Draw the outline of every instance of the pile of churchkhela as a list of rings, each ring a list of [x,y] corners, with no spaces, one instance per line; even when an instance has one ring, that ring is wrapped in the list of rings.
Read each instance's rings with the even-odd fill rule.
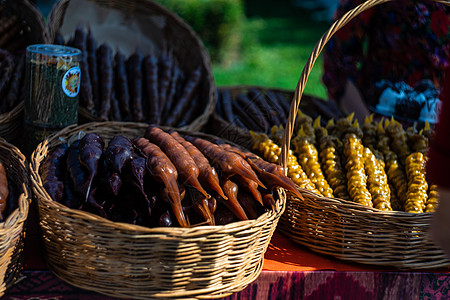
[[[118,49],[114,49],[106,42],[99,45],[97,41],[93,36],[90,27],[86,29],[79,25],[71,38],[67,42],[59,33],[55,39],[55,43],[74,47],[83,51],[80,67],[82,72],[80,92],[80,106],[86,109],[94,119],[101,121],[127,121],[144,122],[179,127],[185,126],[202,113],[205,105],[198,93],[204,75],[200,65],[191,70],[183,69],[172,49],[167,46],[158,54],[153,50],[146,54],[137,46],[134,52],[128,57]]]
[[[413,213],[433,212],[438,204],[437,186],[429,184],[426,177],[425,167],[429,140],[433,133],[428,122],[419,131],[416,123],[406,128],[393,118],[375,121],[372,115],[367,117],[361,127],[352,114],[338,120],[330,119],[325,127],[320,125],[320,118],[313,120],[307,115],[299,112],[288,156],[287,169],[288,176],[300,187],[314,192],[319,195],[351,201],[384,211],[403,211]],[[270,135],[251,131],[254,141],[254,150],[270,162],[278,162],[285,128],[281,126],[273,126]]]
[[[218,97],[215,111],[220,118],[229,123],[244,129],[266,133],[270,133],[271,128],[287,122],[290,110],[290,102],[292,95],[286,91],[273,89],[269,89],[253,86],[245,87],[233,88],[223,87],[218,90]],[[327,101],[311,96],[302,97],[301,110],[309,115],[321,116],[323,122],[332,118],[340,118],[344,116],[340,109],[334,105],[333,101]]]
[[[222,225],[241,220],[256,219],[268,209],[275,209],[277,193],[273,189],[281,187],[301,197],[295,184],[286,176],[281,166],[268,162],[254,154],[218,140],[210,141],[204,138],[183,134],[173,130],[164,130],[155,125],[150,125],[143,136],[130,138],[123,135],[116,135],[106,144],[100,135],[93,133],[85,133],[70,143],[64,142],[50,150],[40,169],[44,186],[52,199],[74,209],[79,209],[93,213],[113,221],[129,223],[149,227],[167,227],[174,226],[189,227],[199,225]]]

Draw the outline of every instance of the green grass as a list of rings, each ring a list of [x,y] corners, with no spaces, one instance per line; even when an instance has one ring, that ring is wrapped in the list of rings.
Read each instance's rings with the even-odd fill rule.
[[[325,31],[329,28],[329,24],[312,22],[306,12],[301,12],[297,15],[293,16],[295,9],[288,7],[272,11],[276,16],[270,16],[271,10],[269,6],[265,12],[260,6],[260,11],[247,18],[242,38],[243,42],[240,59],[222,64],[213,64],[213,71],[217,86],[238,85],[253,85],[294,90],[301,74],[302,70],[316,43]],[[319,57],[309,77],[305,90],[305,94],[310,94],[326,99],[326,91],[321,81],[322,67],[321,58]],[[288,15],[283,17],[283,12]]]

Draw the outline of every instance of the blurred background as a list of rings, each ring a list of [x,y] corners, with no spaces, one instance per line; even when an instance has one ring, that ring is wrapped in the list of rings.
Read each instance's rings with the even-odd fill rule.
[[[280,0],[276,1],[260,0],[155,0],[181,17],[196,31],[208,50],[212,61],[213,71],[217,86],[244,85],[253,85],[294,90],[303,68],[316,43],[331,24],[331,19],[338,0]],[[321,81],[322,67],[322,61],[319,57],[311,73],[305,88],[305,93],[326,99],[326,91]],[[46,17],[49,13],[55,0],[33,0]]]

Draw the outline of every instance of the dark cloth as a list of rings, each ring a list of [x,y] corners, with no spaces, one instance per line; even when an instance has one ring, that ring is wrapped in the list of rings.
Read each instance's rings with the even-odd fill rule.
[[[445,75],[445,79],[441,95],[442,100],[443,98],[443,103],[440,115],[439,122],[436,126],[434,135],[430,141],[429,158],[427,166],[427,177],[430,182],[445,188],[450,188],[450,67],[448,67]]]

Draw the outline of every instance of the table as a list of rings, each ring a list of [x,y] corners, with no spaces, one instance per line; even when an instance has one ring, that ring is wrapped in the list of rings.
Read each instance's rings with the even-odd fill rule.
[[[335,258],[315,253],[305,247],[294,243],[276,231],[265,255],[263,270],[258,278],[244,290],[222,299],[225,300],[264,299],[437,299],[450,299],[450,268],[444,268],[433,270],[412,270],[402,271],[394,268],[374,266],[342,261]],[[29,246],[24,249],[24,269],[21,279],[11,288],[7,292],[0,300],[37,299],[79,299],[108,300],[113,298],[75,287],[61,280],[48,270],[38,249]],[[27,238],[26,245],[38,245],[38,239],[37,224],[30,222],[27,228]]]

